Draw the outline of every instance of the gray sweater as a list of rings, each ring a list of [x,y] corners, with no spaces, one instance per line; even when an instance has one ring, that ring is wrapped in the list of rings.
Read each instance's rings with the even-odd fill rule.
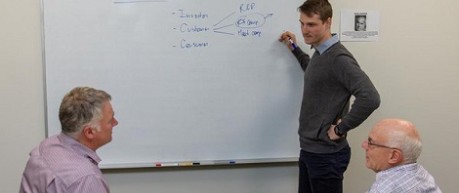
[[[330,140],[327,134],[328,130],[332,124],[336,124],[337,119],[343,119],[339,126],[341,130],[348,131],[358,126],[369,117],[372,112],[380,106],[380,97],[376,89],[367,75],[362,71],[357,62],[349,51],[339,42],[332,46],[321,55],[316,52],[311,58],[299,48],[293,49],[293,53],[297,58],[304,72],[304,85],[303,98],[299,120],[299,133],[301,149],[308,152],[319,153],[335,153],[349,144],[345,137],[335,141]],[[352,95],[356,98],[349,111],[349,100]]]

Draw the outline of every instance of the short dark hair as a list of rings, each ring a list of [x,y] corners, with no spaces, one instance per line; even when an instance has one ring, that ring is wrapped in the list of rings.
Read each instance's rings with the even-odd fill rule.
[[[315,14],[319,15],[321,20],[324,22],[329,18],[332,18],[333,14],[332,6],[331,5],[328,1],[329,0],[306,0],[299,8],[298,6],[298,10],[303,13],[310,17],[314,14]]]

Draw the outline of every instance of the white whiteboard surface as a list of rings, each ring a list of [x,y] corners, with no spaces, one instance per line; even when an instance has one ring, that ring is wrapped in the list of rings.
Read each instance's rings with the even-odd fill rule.
[[[303,84],[302,72],[296,60],[287,48],[276,40],[284,29],[300,35],[297,8],[303,1],[286,1],[282,0],[262,1],[184,0],[135,1],[125,0],[43,0],[45,69],[46,77],[47,136],[59,133],[58,108],[65,93],[77,86],[89,86],[104,90],[113,96],[112,102],[119,125],[113,129],[113,141],[98,150],[103,168],[120,167],[144,167],[149,164],[171,162],[225,160],[280,160],[298,157],[299,150],[297,131]]]

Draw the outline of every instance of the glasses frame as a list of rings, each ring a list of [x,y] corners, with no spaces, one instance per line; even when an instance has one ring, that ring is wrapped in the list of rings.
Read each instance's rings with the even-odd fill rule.
[[[372,137],[368,137],[367,142],[368,147],[372,146],[374,147],[378,147],[392,149],[398,149],[399,151],[399,148],[390,147],[385,145],[374,143],[372,139],[370,138]]]

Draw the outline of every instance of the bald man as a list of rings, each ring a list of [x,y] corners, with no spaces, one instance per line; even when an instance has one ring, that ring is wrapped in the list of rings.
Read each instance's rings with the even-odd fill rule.
[[[371,187],[368,193],[385,193],[398,192],[421,193],[441,193],[441,191],[435,182],[433,177],[422,166],[417,163],[417,159],[421,153],[422,147],[420,136],[414,124],[408,121],[400,119],[384,119],[375,124],[370,133],[367,140],[362,143],[362,147],[366,153],[366,167],[376,172],[376,180]]]

